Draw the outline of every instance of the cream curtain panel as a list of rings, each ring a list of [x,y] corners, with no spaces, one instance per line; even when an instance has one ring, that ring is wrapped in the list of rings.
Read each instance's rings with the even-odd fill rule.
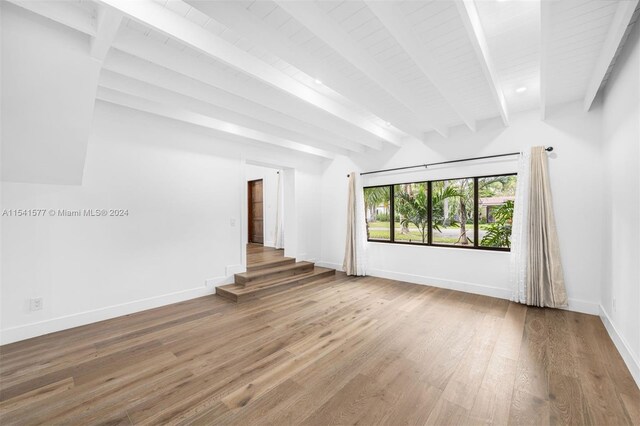
[[[343,268],[347,275],[363,276],[366,275],[365,259],[366,239],[366,231],[364,213],[364,198],[359,173],[351,172],[349,176],[348,187],[347,222],[347,232]]]
[[[532,147],[529,156],[521,154],[518,173],[518,182],[512,232],[511,271],[512,300],[534,306],[558,308],[567,306],[568,304],[560,256],[559,243],[553,210],[548,170],[548,160],[544,146]]]
[[[541,146],[531,148],[528,238],[527,300],[527,304],[543,307],[564,307],[568,305],[560,254],[559,244],[553,210],[548,170],[548,163],[546,150]]]

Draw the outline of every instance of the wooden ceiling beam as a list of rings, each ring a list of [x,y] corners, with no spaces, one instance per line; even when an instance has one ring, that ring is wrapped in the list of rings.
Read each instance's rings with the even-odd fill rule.
[[[439,123],[434,122],[411,89],[403,85],[390,73],[385,69],[365,50],[358,45],[355,40],[313,2],[301,2],[281,0],[277,0],[278,5],[337,53],[354,66],[391,96],[407,107],[426,125],[446,137],[446,126]]]
[[[401,145],[403,139],[367,118],[336,101],[299,82],[281,71],[237,47],[202,27],[158,4],[150,0],[131,1],[127,0],[101,0],[101,2],[114,8],[127,16],[188,46],[285,92],[294,97],[310,104],[373,135],[394,145]]]
[[[70,2],[44,0],[6,0],[9,2],[34,13],[47,18],[92,37],[96,37],[96,27],[95,20],[88,14],[81,9]]]
[[[455,84],[449,81],[444,71],[439,67],[438,63],[429,52],[425,52],[425,48],[412,31],[409,23],[393,2],[387,2],[371,0],[366,1],[369,8],[385,26],[398,43],[421,70],[424,76],[434,85],[437,90],[470,130],[476,131],[476,118],[466,109],[464,94],[455,88]]]
[[[503,91],[489,51],[488,44],[485,37],[477,10],[473,0],[455,0],[455,3],[469,38],[473,46],[495,102],[505,126],[509,125],[508,111]]]
[[[101,5],[97,18],[97,26],[96,35],[92,38],[90,48],[90,55],[99,61],[103,61],[107,54],[122,22],[123,15],[119,12],[107,6]]]
[[[597,94],[602,82],[626,31],[630,21],[638,4],[638,0],[627,0],[623,1],[619,1],[613,19],[594,69],[589,80],[583,103],[584,111],[589,111]]]
[[[347,139],[340,135],[263,106],[251,101],[185,76],[155,64],[114,49],[103,65],[103,69],[133,79],[166,89],[193,99],[204,102],[212,107],[216,107],[234,113],[243,115],[281,128],[318,142],[336,146],[354,152],[364,152],[365,146]]]
[[[152,39],[130,30],[123,29],[113,45],[115,49],[153,64],[258,105],[262,107],[323,129],[327,132],[341,135],[337,140],[347,140],[375,150],[380,150],[382,146],[382,141],[364,130],[343,120],[337,120],[332,116],[321,111],[305,102],[298,100],[269,87],[255,80],[242,80],[217,66],[187,53],[176,49],[167,49],[167,46]],[[107,58],[107,67],[115,56],[115,52]],[[120,61],[119,69],[127,65]]]
[[[172,91],[164,86],[151,84],[146,80],[138,80],[109,70],[103,69],[100,77],[99,86],[114,90],[161,104],[171,106],[213,118],[228,123],[256,131],[285,140],[295,141],[299,143],[346,156],[352,154],[347,149],[326,143],[310,137],[276,126],[271,123],[261,121],[249,116],[224,109],[181,93]]]
[[[352,102],[376,115],[384,122],[389,122],[396,128],[411,137],[422,140],[423,124],[410,110],[400,103],[391,103],[382,105],[378,102],[371,101],[369,94],[358,90],[352,82],[345,78],[325,61],[315,57],[294,43],[287,37],[272,28],[266,23],[245,9],[241,3],[227,2],[204,2],[196,0],[187,0],[186,2],[210,17],[261,48],[303,72],[311,78],[321,80],[322,84],[343,96],[345,102]]]
[[[333,159],[336,155],[327,151],[281,138],[241,126],[189,111],[165,105],[115,90],[100,86],[97,93],[97,99],[148,113],[202,127],[239,138],[265,143],[327,159]]]

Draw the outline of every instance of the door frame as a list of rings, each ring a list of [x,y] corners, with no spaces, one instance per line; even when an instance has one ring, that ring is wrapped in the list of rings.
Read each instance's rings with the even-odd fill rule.
[[[288,257],[297,258],[297,218],[295,188],[296,176],[296,171],[295,167],[275,162],[273,163],[244,158],[241,159],[241,167],[242,171],[238,177],[242,190],[246,192],[239,198],[240,204],[240,216],[237,221],[240,225],[238,232],[241,243],[239,247],[241,263],[237,265],[228,265],[226,275],[229,276],[235,273],[245,272],[247,263],[246,252],[246,243],[248,240],[248,220],[244,219],[248,217],[248,198],[246,193],[248,189],[246,171],[246,165],[249,164],[280,170],[283,179],[284,215],[284,230],[285,234],[284,243],[284,255]],[[235,227],[236,220],[232,219],[234,225]]]
[[[263,227],[262,232],[263,236],[263,240],[262,244],[264,245],[265,231],[264,226],[265,222],[264,199],[264,179],[255,179],[251,180],[247,180],[247,184],[246,188],[247,192],[247,213],[246,217],[247,223],[247,237],[246,242],[248,243],[261,244],[251,241],[251,237],[254,231],[253,226],[253,203],[252,194],[250,190],[251,184],[257,182],[261,182],[262,192],[263,205],[262,220]]]

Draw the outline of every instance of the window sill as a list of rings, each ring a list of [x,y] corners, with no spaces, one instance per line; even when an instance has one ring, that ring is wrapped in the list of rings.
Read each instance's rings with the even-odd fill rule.
[[[370,243],[383,244],[422,247],[444,248],[447,249],[454,249],[471,250],[491,252],[497,252],[510,253],[510,248],[486,247],[462,246],[458,246],[439,244],[416,243],[410,242],[396,242],[377,240],[368,239],[367,242]]]

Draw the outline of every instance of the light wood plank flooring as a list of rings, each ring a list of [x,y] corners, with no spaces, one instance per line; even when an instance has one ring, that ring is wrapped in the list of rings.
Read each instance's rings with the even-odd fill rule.
[[[640,424],[639,409],[640,393],[598,317],[564,311],[530,308],[493,298],[375,278],[350,278],[340,273],[331,278],[238,305],[213,295],[1,347],[0,424],[236,424],[240,425],[329,424],[583,424],[606,425]]]

